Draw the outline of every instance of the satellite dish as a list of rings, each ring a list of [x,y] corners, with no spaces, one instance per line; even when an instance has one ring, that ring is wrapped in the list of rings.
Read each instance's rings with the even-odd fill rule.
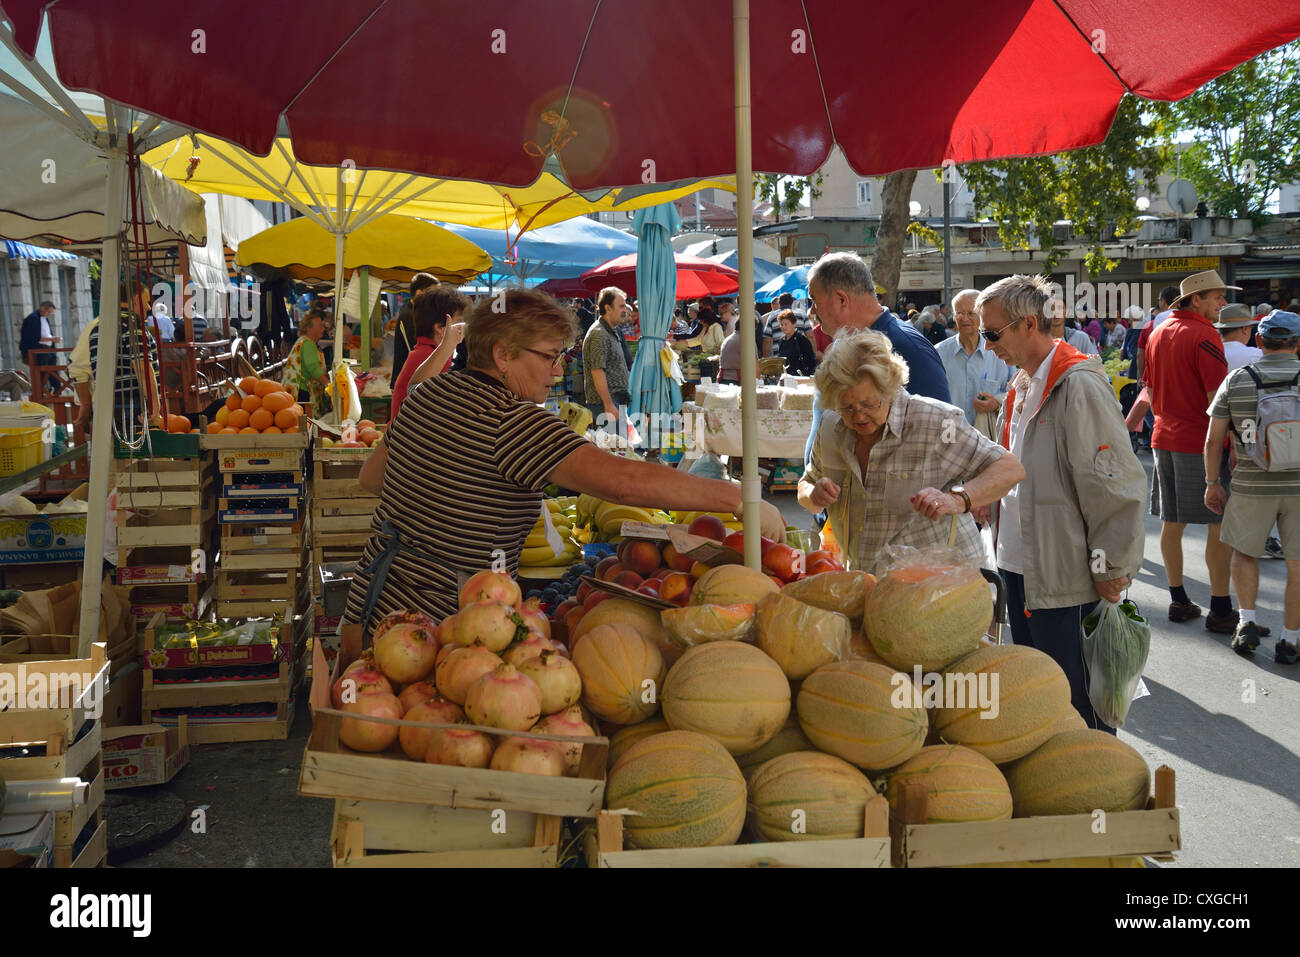
[[[1170,185],[1167,192],[1167,198],[1170,205],[1179,215],[1189,215],[1194,212],[1199,201],[1199,196],[1194,186],[1188,181],[1184,179],[1175,179]]]

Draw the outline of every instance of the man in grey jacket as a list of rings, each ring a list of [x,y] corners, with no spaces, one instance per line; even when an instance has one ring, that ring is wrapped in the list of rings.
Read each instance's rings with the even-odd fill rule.
[[[1142,563],[1144,540],[1143,511],[1147,493],[1146,476],[1131,447],[1118,402],[1097,357],[1087,356],[1052,335],[1049,279],[1020,275],[1006,278],[983,290],[976,303],[985,340],[1003,362],[1020,367],[997,423],[1001,442],[1023,463],[1027,477],[1000,502],[997,541],[997,563],[1007,586],[1007,611],[1014,642],[1037,648],[1057,660],[1070,682],[1072,704],[1090,727],[1114,732],[1097,717],[1088,697],[1086,672],[1081,653],[1080,625],[1100,597],[1115,603]]]

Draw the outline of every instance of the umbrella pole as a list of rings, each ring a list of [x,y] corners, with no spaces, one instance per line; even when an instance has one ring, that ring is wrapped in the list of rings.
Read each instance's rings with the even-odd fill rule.
[[[360,269],[360,292],[361,311],[365,313],[364,317],[359,317],[359,327],[362,355],[362,370],[369,370],[371,366],[371,315],[369,307],[369,268],[363,265]]]
[[[344,293],[345,226],[341,218],[344,210],[344,173],[341,166],[336,171],[337,204],[334,216],[335,222],[335,280],[334,299],[335,345],[333,367],[343,362],[345,341],[343,333],[344,323],[342,310]],[[335,423],[341,424],[342,397],[336,383],[332,417]],[[332,381],[334,381],[334,367],[328,370]]]
[[[125,198],[126,154],[113,144],[106,149],[108,164],[101,279],[100,313],[97,356],[93,390],[89,494],[84,553],[77,658],[88,658],[91,645],[99,636],[104,555],[105,525],[109,492],[109,468],[113,453],[114,396],[120,334],[119,308],[120,250]]]
[[[742,437],[743,459],[742,488],[745,565],[755,569],[761,568],[761,528],[760,507],[762,492],[757,463],[756,381],[751,373],[757,362],[753,265],[753,187],[750,79],[750,21],[749,0],[733,0],[735,87],[735,125],[737,193],[737,252],[740,283],[739,293],[742,402]]]

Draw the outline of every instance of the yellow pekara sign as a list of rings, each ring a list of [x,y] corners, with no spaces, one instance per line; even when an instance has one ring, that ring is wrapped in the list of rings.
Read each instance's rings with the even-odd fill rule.
[[[1220,269],[1220,257],[1182,257],[1180,258],[1166,258],[1148,259],[1143,261],[1143,270],[1145,274],[1176,272],[1185,272],[1190,273]]]

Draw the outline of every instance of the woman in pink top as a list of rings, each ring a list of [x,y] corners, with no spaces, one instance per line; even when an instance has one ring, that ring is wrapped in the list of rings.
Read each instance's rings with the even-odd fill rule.
[[[409,389],[428,378],[450,369],[454,353],[463,333],[462,313],[470,306],[469,300],[453,286],[443,283],[420,290],[412,300],[413,318],[417,341],[411,350],[393,387],[390,421],[395,420]]]

